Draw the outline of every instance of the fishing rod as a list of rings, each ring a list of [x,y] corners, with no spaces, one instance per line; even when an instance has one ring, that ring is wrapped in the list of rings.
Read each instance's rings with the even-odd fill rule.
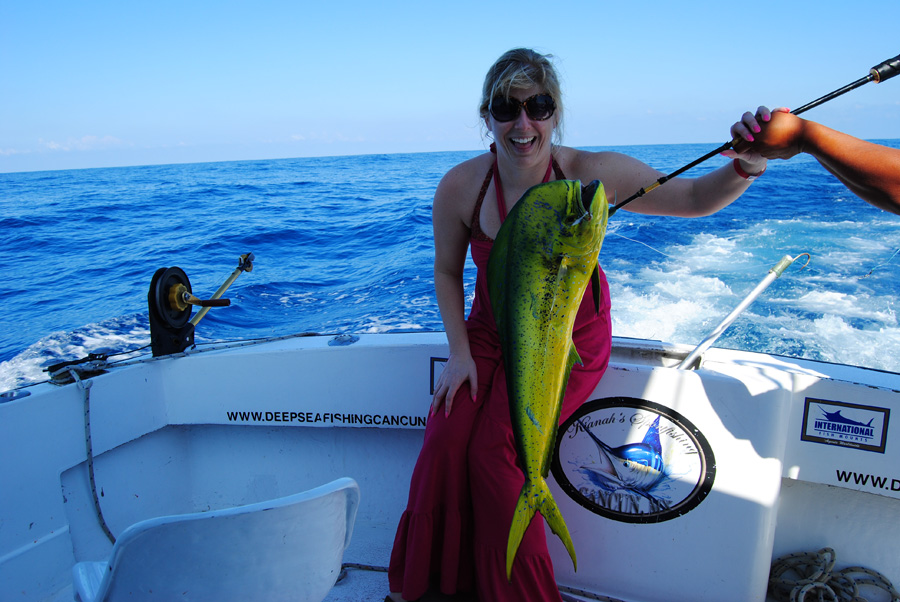
[[[900,71],[900,54],[879,64],[872,68],[866,76],[819,98],[790,112],[791,114],[798,115],[872,81],[879,83],[898,75]],[[634,200],[657,188],[669,180],[723,152],[732,149],[740,140],[735,138],[685,166],[669,174],[662,177],[648,187],[642,188],[630,197],[610,208],[607,216],[612,217],[617,210]]]

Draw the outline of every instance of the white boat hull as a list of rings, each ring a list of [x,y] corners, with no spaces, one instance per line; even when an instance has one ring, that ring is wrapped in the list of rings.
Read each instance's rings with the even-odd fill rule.
[[[610,369],[592,396],[599,416],[616,411],[635,423],[630,442],[645,438],[649,420],[662,412],[661,457],[669,470],[652,488],[604,473],[597,488],[586,485],[584,458],[593,443],[584,438],[559,464],[571,467],[569,484],[551,484],[574,540],[580,564],[576,573],[556,537],[549,537],[559,583],[633,602],[763,600],[772,557],[831,546],[845,564],[869,566],[896,582],[900,575],[900,438],[889,418],[900,406],[900,374],[715,349],[708,352],[700,371],[682,371],[674,368],[690,349],[646,341],[616,339]],[[443,333],[362,335],[356,343],[332,346],[333,337],[300,337],[137,362],[91,378],[89,393],[94,472],[103,517],[114,535],[141,519],[224,508],[290,495],[347,475],[360,483],[361,501],[347,562],[386,567],[397,521],[406,503],[408,482],[421,442],[432,386],[447,351]],[[24,600],[71,599],[71,567],[77,562],[104,558],[112,549],[93,508],[85,441],[83,388],[42,384],[29,389],[30,396],[0,403],[0,443],[5,461],[0,470],[0,593]],[[608,516],[568,493],[580,487],[588,498],[632,505],[642,514]],[[618,436],[598,423],[596,436]],[[692,455],[710,460],[697,471]],[[653,514],[654,504],[678,508]],[[869,427],[847,424],[843,433],[840,417]],[[376,587],[387,589],[383,575]]]

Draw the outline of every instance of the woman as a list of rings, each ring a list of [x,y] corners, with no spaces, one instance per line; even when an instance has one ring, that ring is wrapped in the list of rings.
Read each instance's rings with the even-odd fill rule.
[[[486,268],[491,245],[506,214],[529,187],[551,179],[602,180],[608,196],[624,198],[663,175],[642,162],[618,153],[581,151],[555,144],[563,115],[558,77],[548,58],[525,48],[506,52],[492,67],[485,78],[480,114],[493,141],[492,151],[464,162],[447,172],[436,190],[433,208],[436,295],[449,342],[450,357],[436,385],[423,447],[412,476],[408,506],[400,521],[389,566],[390,601],[415,600],[434,587],[446,594],[475,591],[481,601],[560,601],[541,519],[532,521],[518,550],[509,582],[506,576],[506,546],[512,514],[525,477],[516,461],[499,341],[487,293]],[[664,215],[697,216],[710,214],[734,201],[765,168],[766,160],[757,155],[744,155],[728,165],[698,179],[675,179],[627,206],[631,211]],[[559,420],[566,420],[594,389],[607,367],[611,343],[609,291],[603,276],[600,312],[596,314],[590,289],[575,321],[573,339],[584,364],[573,367]],[[464,317],[463,266],[469,245],[477,268],[476,291],[468,320]]]

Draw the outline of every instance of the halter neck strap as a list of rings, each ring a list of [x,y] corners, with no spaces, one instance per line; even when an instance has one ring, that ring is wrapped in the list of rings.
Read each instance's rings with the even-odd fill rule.
[[[508,214],[503,191],[502,185],[499,174],[499,165],[496,156],[496,147],[492,142],[491,147],[491,152],[495,153],[495,158],[493,172],[493,178],[495,189],[499,214],[502,223],[506,218]],[[553,159],[552,155],[542,182],[547,184],[553,170]]]

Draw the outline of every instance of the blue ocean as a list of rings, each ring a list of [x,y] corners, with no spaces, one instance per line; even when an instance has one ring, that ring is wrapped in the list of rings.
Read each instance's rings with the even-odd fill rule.
[[[208,298],[234,270],[242,253],[255,254],[253,271],[242,274],[225,294],[232,306],[212,309],[197,327],[197,342],[254,338],[295,333],[370,333],[441,330],[442,325],[433,293],[431,203],[436,185],[447,169],[477,152],[329,157],[0,174],[0,221],[5,240],[0,250],[5,277],[0,282],[0,391],[45,380],[44,366],[97,351],[127,351],[148,346],[147,292],[157,268],[178,266],[187,272],[195,296]],[[784,255],[810,254],[811,262],[797,261],[736,321],[716,345],[900,371],[900,333],[898,295],[900,279],[900,216],[885,213],[856,198],[809,156],[799,156],[787,162],[771,162],[768,170],[737,203],[710,217],[697,219],[640,216],[623,210],[612,217],[600,257],[611,286],[614,335],[697,344],[724,318]],[[629,154],[668,174],[712,149],[713,144],[603,147]],[[697,176],[726,162],[718,156],[685,175]],[[471,301],[475,267],[469,266],[466,287]],[[900,140],[878,142],[900,149]]]

